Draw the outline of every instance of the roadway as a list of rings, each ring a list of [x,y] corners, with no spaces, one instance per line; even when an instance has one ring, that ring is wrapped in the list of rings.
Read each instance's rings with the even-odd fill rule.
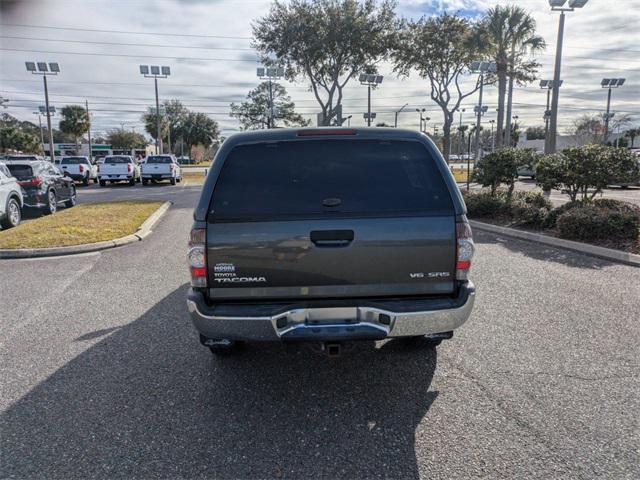
[[[640,288],[637,269],[558,249],[476,232],[478,251],[472,274],[479,291],[472,319],[436,351],[407,347],[397,341],[362,344],[332,361],[303,347],[287,351],[279,345],[251,345],[237,357],[216,359],[198,342],[184,306],[188,280],[185,256],[192,212],[200,187],[143,187],[86,188],[80,199],[107,199],[111,194],[173,200],[174,205],[146,241],[110,250],[63,258],[0,261],[0,384],[0,478],[407,478],[504,477],[537,478],[640,478],[638,364]]]

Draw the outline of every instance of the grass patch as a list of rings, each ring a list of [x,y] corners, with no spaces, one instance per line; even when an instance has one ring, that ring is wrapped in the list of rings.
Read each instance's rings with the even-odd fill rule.
[[[22,224],[12,229],[0,231],[0,248],[10,249],[25,248],[41,248],[67,246],[99,242],[114,239],[135,233],[138,228],[151,214],[161,206],[163,202],[151,201],[124,201],[118,202],[81,204],[69,209],[63,209],[54,214],[35,219]]]
[[[203,168],[203,167],[207,168],[211,166],[211,162],[201,162],[203,163],[195,164],[181,165],[182,170],[183,169],[198,168]]]
[[[187,172],[183,170],[182,174],[182,178],[186,185],[203,184],[206,178],[204,172]]]

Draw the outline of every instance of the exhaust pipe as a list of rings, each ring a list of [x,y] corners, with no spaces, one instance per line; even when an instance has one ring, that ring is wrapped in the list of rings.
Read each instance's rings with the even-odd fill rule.
[[[329,358],[336,358],[340,356],[341,355],[342,347],[340,343],[325,343],[324,345],[324,349],[326,353]]]

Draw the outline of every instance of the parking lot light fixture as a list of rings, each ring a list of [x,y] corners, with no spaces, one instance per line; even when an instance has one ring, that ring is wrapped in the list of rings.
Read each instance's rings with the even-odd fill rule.
[[[565,7],[566,0],[548,0],[552,11],[559,11],[560,15],[557,39],[553,81],[550,122],[548,138],[545,142],[546,148],[545,153],[555,153],[556,149],[558,116],[559,95],[561,71],[561,64],[564,30],[565,16],[565,12],[570,12],[585,6],[588,0],[570,0],[567,8]]]
[[[359,77],[360,84],[368,87],[368,105],[366,117],[367,121],[367,126],[371,126],[371,120],[376,116],[372,117],[371,106],[371,89],[374,88],[374,89],[382,83],[383,79],[383,75],[371,74],[360,74]]]
[[[495,62],[479,61],[473,61],[470,65],[470,72],[479,74],[478,82],[480,86],[479,91],[479,97],[478,104],[474,108],[477,118],[476,117],[475,154],[476,163],[479,160],[481,147],[480,142],[480,136],[481,118],[488,109],[482,105],[483,99],[483,93],[484,75],[487,73],[495,73],[497,70],[497,66]]]
[[[161,134],[161,117],[160,119],[161,111],[159,104],[158,83],[158,78],[166,78],[171,75],[170,67],[166,66],[158,66],[140,65],[139,68],[140,73],[146,78],[154,78],[155,89],[156,115],[156,120],[157,132],[155,146],[156,154],[162,153],[163,149]]]
[[[398,116],[408,105],[408,103],[405,103],[400,109],[395,112],[394,128],[397,128],[398,120]]]
[[[603,142],[605,145],[608,140],[609,134],[609,126],[610,120],[614,115],[610,111],[612,89],[617,88],[621,86],[625,83],[626,79],[624,78],[603,78],[601,82],[601,87],[608,89],[606,109],[605,118],[605,125]]]
[[[54,113],[56,108],[49,105],[48,90],[47,76],[54,75],[58,75],[60,72],[60,65],[56,62],[38,62],[26,61],[25,65],[27,72],[37,75],[42,75],[43,77],[45,100],[45,106],[42,113],[46,113],[49,138],[49,142],[50,158],[51,162],[55,162],[55,150],[53,140],[53,135],[51,119],[52,107]]]

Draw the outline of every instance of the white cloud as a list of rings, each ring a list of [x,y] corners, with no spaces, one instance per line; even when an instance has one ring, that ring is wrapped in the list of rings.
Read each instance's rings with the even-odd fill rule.
[[[91,32],[3,26],[0,33],[1,49],[13,49],[87,53],[91,55],[78,55],[0,50],[0,94],[11,99],[7,112],[24,119],[34,120],[32,112],[43,102],[41,81],[24,70],[24,60],[59,60],[63,72],[50,82],[51,99],[58,105],[83,102],[87,97],[93,110],[96,129],[101,132],[124,124],[142,131],[140,113],[153,102],[153,82],[138,74],[139,63],[168,64],[172,69],[172,77],[160,81],[161,98],[178,98],[191,108],[209,113],[228,132],[236,128],[236,122],[228,116],[228,102],[243,98],[251,87],[258,83],[253,62],[254,54],[250,49],[251,21],[268,12],[269,1],[255,0],[182,1],[172,0],[123,2],[103,0],[99,1],[62,0],[44,2],[22,1],[18,10],[2,11],[2,23],[40,25],[123,31],[128,33]],[[640,0],[619,1],[625,8],[613,9],[609,0],[591,0],[583,10],[567,14],[561,102],[561,125],[568,125],[578,114],[602,111],[606,97],[599,85],[600,78],[608,76],[625,76],[628,82],[614,94],[613,109],[632,113],[640,121],[640,29]],[[383,65],[384,83],[373,95],[373,109],[378,112],[378,120],[392,123],[395,110],[410,103],[399,118],[402,126],[417,128],[418,118],[414,108],[426,106],[434,122],[441,123],[441,114],[427,96],[427,83],[414,75],[407,79],[400,79],[393,75],[389,65]],[[398,14],[415,17],[445,10],[472,16],[492,5],[510,3],[505,0],[407,0],[399,2]],[[540,33],[547,41],[550,49],[538,58],[542,65],[541,77],[552,77],[558,15],[549,11],[546,0],[514,0],[536,16]],[[541,125],[546,93],[539,90],[537,84],[516,90],[514,112],[525,125]],[[355,83],[346,89],[345,114],[353,114],[353,124],[363,124],[362,114],[366,108],[366,89]],[[304,83],[284,83],[301,112],[315,119],[316,102]],[[52,42],[54,40],[128,43],[132,45],[114,45]],[[495,87],[486,90],[486,102],[495,109],[496,99]],[[174,34],[242,37],[233,39],[163,35],[163,31]],[[474,99],[467,101],[465,121],[470,123]],[[183,57],[219,60],[192,60],[160,57]],[[49,40],[28,40],[5,37],[29,37]],[[130,32],[154,32],[158,35],[139,35]],[[228,50],[208,50],[202,47],[224,48]],[[151,58],[134,58],[137,54]]]

